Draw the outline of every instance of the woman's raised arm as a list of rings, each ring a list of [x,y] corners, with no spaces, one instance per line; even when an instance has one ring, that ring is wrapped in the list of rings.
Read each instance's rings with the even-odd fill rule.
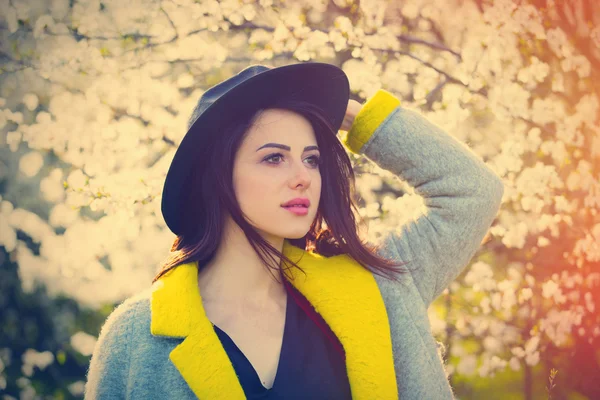
[[[499,210],[504,189],[502,180],[467,146],[429,121],[417,112],[402,108],[399,99],[381,88],[375,95],[366,102],[356,117],[344,143],[349,150],[357,154],[362,154],[382,168],[395,174],[411,185],[424,200],[427,210],[415,220],[405,224],[396,232],[392,232],[385,238],[383,248],[385,253],[396,255],[402,261],[406,261],[416,286],[427,307],[460,273],[474,255]]]

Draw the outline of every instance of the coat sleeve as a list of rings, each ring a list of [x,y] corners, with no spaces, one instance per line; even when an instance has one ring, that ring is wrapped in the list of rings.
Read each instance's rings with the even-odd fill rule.
[[[135,307],[126,301],[113,310],[102,327],[90,361],[84,395],[84,400],[95,400],[126,399],[130,357],[130,343],[133,327]]]
[[[418,113],[401,107],[400,100],[381,88],[375,95],[366,102],[356,117],[348,134],[342,141],[351,152],[364,155],[383,169],[392,172],[413,187],[416,193],[423,197],[426,209],[417,219],[404,224],[388,234],[382,241],[382,253],[393,256],[396,260],[409,263],[405,266],[410,272],[414,283],[427,307],[455,279],[471,260],[492,223],[499,209],[504,190],[503,182],[497,174],[492,170],[469,148]]]

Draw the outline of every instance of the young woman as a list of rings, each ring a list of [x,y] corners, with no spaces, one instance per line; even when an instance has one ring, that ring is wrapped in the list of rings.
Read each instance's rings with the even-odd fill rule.
[[[341,69],[329,64],[309,62],[275,68],[254,64],[203,93],[166,177],[161,209],[168,227],[177,235],[172,251],[148,290],[126,300],[113,311],[104,325],[90,363],[85,392],[86,399],[453,399],[453,394],[427,317],[427,308],[469,263],[496,215],[504,192],[501,179],[470,149],[415,112],[404,109],[392,94],[381,89],[363,105],[349,99],[349,81]],[[356,214],[353,169],[346,150],[362,155],[408,182],[425,200],[427,212],[386,235],[378,246],[362,240]],[[338,130],[349,131],[343,140],[336,136]]]

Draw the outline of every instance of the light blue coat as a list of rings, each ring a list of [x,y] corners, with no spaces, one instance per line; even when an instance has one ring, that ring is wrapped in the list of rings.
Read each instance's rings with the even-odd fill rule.
[[[306,271],[307,276],[296,274],[292,282],[314,306],[340,340],[346,352],[347,371],[354,399],[452,399],[453,395],[436,342],[431,332],[427,312],[429,306],[469,263],[497,214],[503,194],[503,181],[466,146],[417,113],[400,107],[400,101],[385,90],[380,90],[363,107],[344,142],[350,151],[361,154],[405,180],[424,198],[427,209],[418,219],[408,222],[398,231],[385,236],[380,254],[408,263],[409,273],[402,275],[400,284],[370,273],[346,254],[328,258],[296,248],[285,241],[283,250]],[[90,362],[85,391],[85,399],[243,399],[244,395],[231,364],[204,311],[197,283],[197,264],[189,263],[177,267],[145,291],[128,299],[113,311],[104,325]]]

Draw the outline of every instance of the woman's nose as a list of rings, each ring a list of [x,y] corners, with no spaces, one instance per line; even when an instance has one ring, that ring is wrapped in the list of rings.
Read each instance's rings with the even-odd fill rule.
[[[296,165],[293,170],[291,180],[291,186],[294,188],[300,185],[307,187],[311,184],[311,178],[310,173],[306,167],[302,165]]]

